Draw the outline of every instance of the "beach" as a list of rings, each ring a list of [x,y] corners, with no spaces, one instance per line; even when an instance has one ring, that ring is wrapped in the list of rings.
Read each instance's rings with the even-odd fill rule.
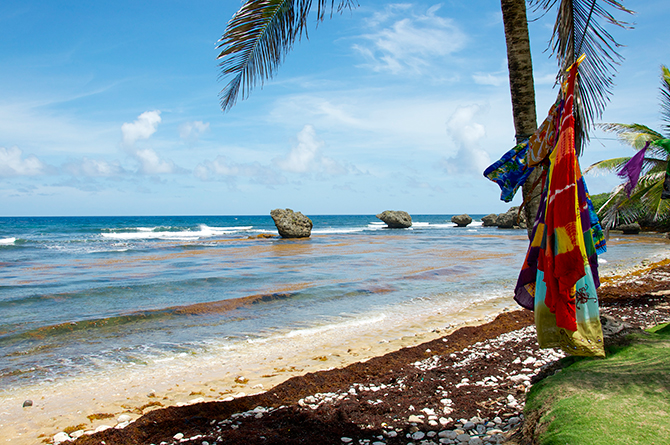
[[[197,403],[187,406],[156,410],[121,428],[112,428],[92,436],[82,436],[76,444],[184,443],[205,444],[266,443],[277,444],[318,443],[432,444],[443,443],[525,443],[522,432],[524,394],[533,381],[557,371],[557,360],[565,355],[557,350],[537,350],[532,314],[528,311],[506,311],[490,322],[475,326],[463,327],[445,336],[341,368],[310,373],[290,379],[266,392],[221,402]],[[629,331],[670,321],[670,263],[665,261],[643,267],[625,276],[610,277],[601,289],[602,312],[627,323]]]
[[[132,221],[129,228],[110,227],[110,221],[76,221],[78,231],[89,233],[83,242],[78,235],[69,235],[67,241],[31,245],[21,234],[8,251],[0,252],[23,261],[19,267],[4,269],[3,304],[8,314],[0,337],[4,357],[0,428],[6,443],[49,443],[60,432],[69,438],[107,426],[128,435],[127,442],[106,440],[107,443],[159,443],[169,439],[138,439],[134,430],[146,420],[178,410],[181,418],[204,403],[209,411],[222,411],[208,422],[258,407],[277,408],[283,404],[302,413],[301,398],[339,391],[349,392],[354,384],[369,385],[365,379],[373,362],[376,376],[405,372],[410,364],[433,356],[429,351],[462,351],[464,347],[532,324],[527,314],[517,312],[511,294],[527,246],[525,231],[477,227],[456,230],[446,216],[432,216],[413,230],[389,231],[372,224],[368,217],[332,222],[308,240],[250,239],[255,234],[272,232],[255,219],[203,227],[200,220],[189,229],[174,229],[175,221]],[[667,240],[657,236],[613,237],[602,265],[604,280],[644,266],[643,261],[659,261],[667,257]],[[435,415],[441,427],[453,425],[462,416],[474,417],[477,411],[465,410],[463,414],[444,414],[444,406],[428,408],[413,405],[426,424]],[[329,383],[305,383],[305,378],[325,374]],[[11,324],[12,316],[27,315],[26,325]],[[442,407],[442,416],[418,412]],[[523,333],[530,350],[534,341],[532,333]],[[392,398],[413,397],[406,388]],[[151,223],[160,229],[134,229]],[[328,403],[306,412],[316,415]]]

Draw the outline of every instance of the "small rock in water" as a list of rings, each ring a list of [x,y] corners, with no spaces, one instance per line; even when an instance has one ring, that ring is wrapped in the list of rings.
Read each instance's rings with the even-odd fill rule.
[[[31,400],[26,400],[24,401],[22,406],[25,407],[29,407],[33,406],[33,401]]]
[[[350,443],[354,440],[352,438],[346,437],[342,437],[341,440],[344,443]]]
[[[184,438],[184,434],[182,433],[178,433],[173,436],[173,439],[178,440],[182,440],[180,439]]]

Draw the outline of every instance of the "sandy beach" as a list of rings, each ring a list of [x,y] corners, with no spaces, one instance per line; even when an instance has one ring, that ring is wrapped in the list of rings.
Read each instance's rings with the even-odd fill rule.
[[[82,436],[75,443],[93,444],[168,443],[348,443],[407,443],[408,436],[439,443],[439,432],[458,431],[470,420],[502,421],[497,441],[506,440],[522,421],[523,395],[534,377],[564,355],[559,351],[537,349],[531,312],[516,310],[508,299],[462,311],[451,326],[440,325],[440,314],[389,334],[387,338],[357,337],[332,339],[332,335],[314,335],[310,351],[289,348],[285,342],[273,349],[264,345],[265,356],[259,356],[256,367],[230,369],[222,376],[220,363],[205,363],[184,358],[180,373],[162,374],[160,368],[131,370],[108,380],[63,383],[56,394],[39,396],[39,387],[28,397],[34,405],[22,408],[23,400],[15,399],[12,406],[3,406],[3,442],[28,444]],[[666,292],[670,290],[670,266],[666,262],[644,264],[620,277],[604,277],[599,294],[603,312],[638,327],[670,321]],[[92,431],[110,428],[91,436]]]
[[[445,325],[443,314],[437,313],[417,318],[414,323],[401,325],[386,331],[382,339],[372,322],[367,330],[363,325],[356,331],[334,334],[328,330],[278,338],[260,343],[249,343],[244,353],[232,358],[213,357],[195,361],[190,354],[171,360],[168,367],[160,365],[127,367],[114,375],[107,374],[67,380],[49,386],[41,385],[23,389],[21,393],[3,400],[1,426],[8,443],[33,444],[36,437],[49,438],[62,431],[71,431],[78,426],[89,431],[110,424],[110,420],[125,414],[133,420],[152,410],[163,407],[190,405],[201,402],[223,401],[260,393],[291,378],[308,373],[343,367],[439,338],[463,326],[480,324],[493,320],[498,313],[514,309],[514,303],[508,297],[471,306],[449,316],[451,323]],[[26,399],[34,403],[29,409],[22,406]],[[250,356],[256,359],[252,362],[247,361]]]

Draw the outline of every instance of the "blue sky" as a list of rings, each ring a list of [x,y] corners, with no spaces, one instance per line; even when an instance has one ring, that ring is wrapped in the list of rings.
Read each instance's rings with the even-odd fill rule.
[[[482,170],[515,144],[499,1],[394,2],[360,0],[360,7],[309,27],[309,38],[297,43],[276,76],[227,113],[220,111],[218,93],[226,84],[219,79],[216,44],[240,2],[236,0],[202,1],[123,1],[110,2],[3,0],[0,9],[0,216],[238,214],[268,214],[272,208],[289,207],[307,214],[373,214],[389,208],[414,213],[485,213],[505,211],[510,205],[499,200],[499,188],[482,176]],[[626,61],[620,66],[612,98],[602,122],[640,122],[659,130],[659,65],[670,64],[668,0],[626,1],[624,5],[636,11],[634,30],[614,32]],[[546,50],[555,15],[530,14],[530,29],[540,123],[556,96],[553,81],[557,67]],[[602,158],[630,155],[632,151],[603,133],[596,133],[581,160],[583,168]],[[591,193],[608,191],[619,182],[615,175],[587,175]]]

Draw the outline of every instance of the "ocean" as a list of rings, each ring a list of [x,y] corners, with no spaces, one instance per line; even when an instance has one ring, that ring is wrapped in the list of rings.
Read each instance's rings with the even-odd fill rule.
[[[309,239],[258,238],[261,234],[278,235],[271,216],[61,217],[0,217],[0,403],[3,397],[18,398],[30,388],[55,388],[67,381],[99,379],[130,369],[178,366],[191,362],[216,360],[223,374],[227,364],[252,367],[269,348],[275,348],[277,357],[290,348],[310,348],[326,337],[335,344],[360,336],[370,339],[407,335],[413,331],[461,324],[474,306],[490,312],[514,306],[511,296],[528,244],[525,230],[504,230],[482,226],[479,214],[468,228],[458,228],[450,222],[451,215],[414,215],[411,229],[389,229],[373,215],[309,216],[315,225]],[[658,237],[611,238],[607,253],[601,257],[601,272],[607,273],[667,255],[667,241]]]

